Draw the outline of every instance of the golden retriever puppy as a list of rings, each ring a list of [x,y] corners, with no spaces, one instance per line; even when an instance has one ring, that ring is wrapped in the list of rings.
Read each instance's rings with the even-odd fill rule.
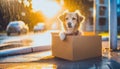
[[[58,17],[58,18],[62,23],[64,30],[62,33],[61,31],[59,35],[61,40],[65,40],[66,36],[69,35],[77,35],[81,34],[78,29],[79,29],[80,25],[84,20],[84,16],[82,16],[78,10],[74,12],[65,11],[63,14]]]

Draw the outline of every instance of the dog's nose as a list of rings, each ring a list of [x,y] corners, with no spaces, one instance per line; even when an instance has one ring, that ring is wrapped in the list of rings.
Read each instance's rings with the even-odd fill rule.
[[[68,22],[68,27],[71,28],[72,27],[71,22]]]

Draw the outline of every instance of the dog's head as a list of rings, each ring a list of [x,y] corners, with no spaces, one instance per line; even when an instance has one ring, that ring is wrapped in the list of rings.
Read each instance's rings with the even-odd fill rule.
[[[78,29],[80,25],[80,23],[82,23],[84,19],[84,18],[80,13],[79,11],[72,12],[66,11],[61,15],[59,17],[60,21],[62,21],[63,25],[65,30],[71,29],[75,30],[79,30]]]

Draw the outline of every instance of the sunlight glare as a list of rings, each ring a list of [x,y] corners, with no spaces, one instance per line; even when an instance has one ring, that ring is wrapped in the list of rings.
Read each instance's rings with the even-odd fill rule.
[[[41,11],[46,17],[50,18],[54,16],[56,13],[57,15],[57,13],[61,8],[62,7],[58,4],[56,4],[58,3],[53,0],[32,0],[32,3],[33,7],[32,7],[34,11]]]
[[[56,65],[51,64],[47,64],[44,66],[40,68],[43,69],[56,69],[57,68]]]

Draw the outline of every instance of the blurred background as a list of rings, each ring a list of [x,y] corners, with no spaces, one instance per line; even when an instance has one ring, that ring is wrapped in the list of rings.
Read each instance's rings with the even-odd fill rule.
[[[75,10],[79,10],[81,14],[85,16],[86,18],[84,24],[82,28],[85,31],[93,31],[93,11],[94,1],[92,0],[0,0],[0,50],[4,50],[19,47],[23,47],[46,46],[50,45],[49,46],[50,48],[51,42],[51,32],[56,31],[60,31],[61,29],[61,25],[60,21],[58,21],[57,17],[62,14],[65,10],[69,10],[70,12],[74,12]],[[87,27],[87,25],[89,26],[91,27]],[[16,34],[17,32],[17,36]],[[25,34],[22,34],[23,33]]]
[[[92,15],[93,1],[94,0],[0,0],[0,31],[4,31],[6,28],[9,22],[14,21],[18,21],[20,20],[25,22],[29,27],[30,31],[33,31],[33,29],[36,24],[41,22],[45,24],[46,28],[46,30],[57,29],[57,30],[60,29],[60,25],[59,24],[61,23],[57,22],[56,17],[65,10],[68,9],[70,11],[80,10],[81,13],[88,18]],[[92,19],[91,17],[90,19]],[[92,24],[91,22],[90,24]]]
[[[45,28],[46,30],[50,30],[54,29],[58,30],[61,29],[61,25],[60,24],[57,20],[57,16],[61,14],[63,11],[67,9],[67,10],[72,11],[79,10],[86,18],[82,29],[85,31],[93,31],[94,23],[94,14],[96,11],[96,16],[95,14],[96,20],[96,31],[99,32],[108,32],[108,1],[106,0],[0,0],[0,31],[5,31],[7,26],[9,22],[14,21],[18,21],[20,20],[25,22],[28,26],[31,32],[32,31],[33,31],[35,25],[42,22],[43,24],[44,22]],[[118,33],[120,30],[120,0],[117,0],[117,11],[118,29]]]
[[[66,10],[70,10],[68,11],[73,12],[76,10],[79,10],[82,15],[85,16],[85,20],[83,24],[82,25],[81,30],[85,32],[92,32],[95,30],[97,34],[99,34],[103,36],[108,36],[109,19],[108,8],[109,10],[108,0],[0,0],[0,50],[9,46],[13,47],[13,43],[15,47],[18,46],[39,46],[42,44],[46,44],[50,45],[51,43],[51,37],[49,32],[54,31],[60,31],[61,29],[61,24],[58,20],[57,17],[61,14]],[[116,2],[117,8],[117,30],[119,35],[120,29],[120,0],[117,0],[117,4]],[[13,33],[19,33],[17,34],[21,36],[9,36]],[[26,33],[25,35],[21,35],[21,33]],[[38,33],[39,32],[41,33]]]

